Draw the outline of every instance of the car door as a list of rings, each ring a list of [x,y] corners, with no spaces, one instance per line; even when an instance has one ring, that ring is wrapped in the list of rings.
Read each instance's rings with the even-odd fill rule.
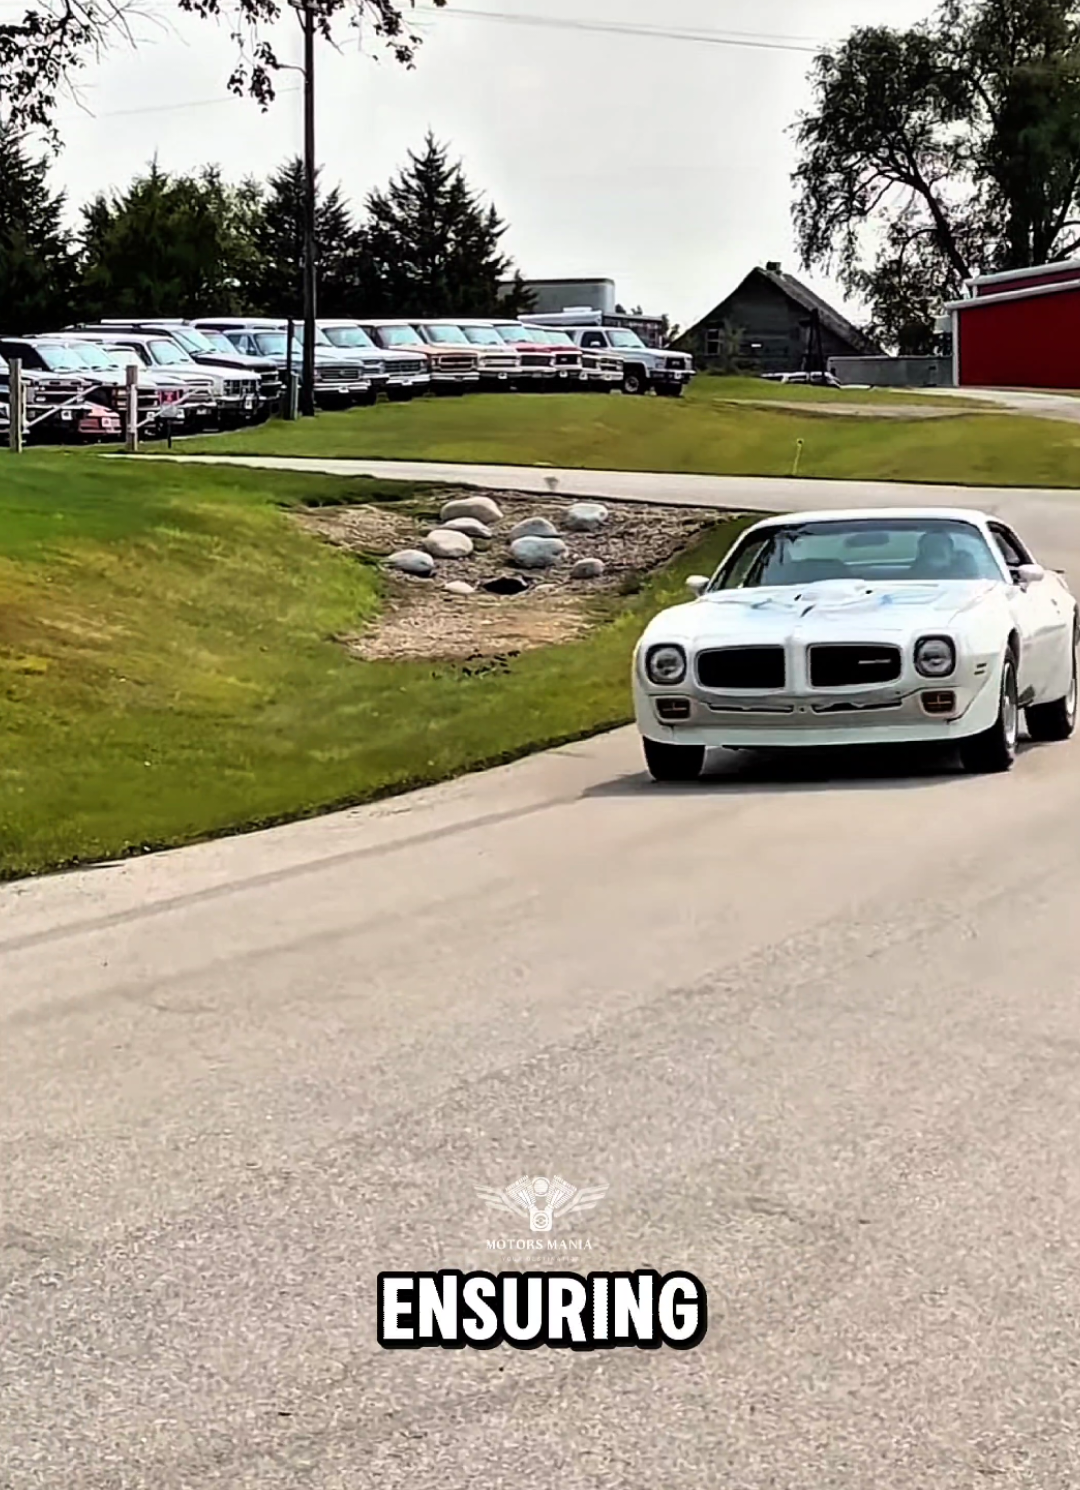
[[[1002,523],[994,522],[988,526],[1013,580],[1009,598],[1023,641],[1019,685],[1022,696],[1030,692],[1040,698],[1055,673],[1060,648],[1065,645],[1064,635],[1072,620],[1057,586],[1043,581],[1026,584],[1018,583],[1017,572],[1020,566],[1034,563],[1032,556],[1015,532]]]

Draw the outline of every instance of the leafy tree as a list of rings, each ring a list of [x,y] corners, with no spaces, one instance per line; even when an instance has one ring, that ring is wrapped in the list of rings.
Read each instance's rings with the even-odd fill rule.
[[[57,143],[51,124],[60,94],[71,86],[80,69],[118,42],[130,44],[133,39],[132,21],[140,14],[136,0],[26,0],[22,17],[0,23],[0,93],[13,126],[43,126]],[[179,11],[224,23],[238,46],[237,62],[227,84],[233,93],[252,96],[264,109],[275,99],[275,77],[281,66],[271,38],[285,8],[276,0],[174,0]],[[343,26],[372,33],[403,66],[411,67],[421,38],[409,29],[408,14],[417,0],[312,0],[318,35],[331,42]],[[439,8],[447,0],[431,0]]]
[[[450,164],[447,148],[428,134],[422,154],[409,153],[409,163],[384,192],[372,192],[367,201],[367,219],[356,280],[369,312],[433,316],[516,314],[531,307],[532,297],[517,272],[506,290],[501,289],[512,264],[498,249],[506,227],[492,206],[484,206],[468,185],[460,163]]]
[[[246,295],[254,310],[265,315],[301,317],[303,310],[302,274],[303,266],[305,185],[303,162],[297,156],[271,176],[252,225],[252,260]],[[318,314],[331,316],[348,314],[354,303],[359,249],[358,232],[338,187],[324,194],[316,178],[316,247],[318,270]]]
[[[109,315],[195,315],[215,308],[220,314],[243,309],[241,277],[249,255],[247,244],[253,207],[251,182],[234,189],[224,184],[217,169],[208,167],[196,176],[169,176],[155,163],[123,193],[110,199],[100,194],[84,208],[84,263],[82,296],[87,313]]]
[[[804,264],[836,269],[849,290],[869,300],[875,334],[897,346],[928,349],[934,309],[974,274],[1064,258],[1080,244],[1080,5],[1077,0],[946,0],[933,21],[905,32],[879,27],[857,29],[842,45],[818,56],[813,70],[814,106],[798,122],[795,218]]]
[[[64,195],[49,192],[46,161],[34,158],[14,132],[0,130],[0,303],[4,331],[14,334],[57,329],[69,320],[71,295],[78,274],[70,236],[63,225]]]

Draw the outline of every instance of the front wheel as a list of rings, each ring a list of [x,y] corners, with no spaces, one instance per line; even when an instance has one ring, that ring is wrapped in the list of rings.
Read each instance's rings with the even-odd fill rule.
[[[993,726],[982,733],[961,741],[960,747],[961,761],[965,770],[973,774],[1001,773],[1011,769],[1016,759],[1019,725],[1017,674],[1015,661],[1010,651],[1003,664],[998,716]]]
[[[632,367],[624,370],[622,382],[623,393],[633,396],[643,396],[647,391],[648,386],[644,370],[640,368]]]
[[[645,737],[643,743],[646,765],[654,780],[661,782],[683,782],[697,780],[704,766],[705,748],[701,746],[689,746],[658,742]]]
[[[1077,645],[1074,639],[1070,685],[1067,694],[1062,698],[1045,704],[1030,706],[1026,712],[1027,728],[1032,740],[1038,742],[1058,742],[1070,739],[1076,728],[1078,684]]]

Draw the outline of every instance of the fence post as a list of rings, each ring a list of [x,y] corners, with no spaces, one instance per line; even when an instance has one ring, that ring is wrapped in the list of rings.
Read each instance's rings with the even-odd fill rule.
[[[13,453],[20,453],[23,448],[23,417],[25,401],[21,359],[15,358],[9,362],[9,389],[10,411],[9,445]]]
[[[127,413],[126,446],[127,453],[134,454],[138,452],[139,442],[139,415],[138,398],[139,366],[134,363],[129,363],[126,368],[126,407]]]
[[[297,419],[297,396],[298,392],[296,376],[293,370],[294,323],[291,317],[287,323],[287,334],[284,407],[283,412],[284,420],[293,421]]]

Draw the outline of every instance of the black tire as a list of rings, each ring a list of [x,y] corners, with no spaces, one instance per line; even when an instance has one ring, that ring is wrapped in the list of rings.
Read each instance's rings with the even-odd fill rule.
[[[684,390],[684,385],[680,383],[675,385],[666,385],[658,387],[657,392],[662,396],[675,399],[682,398]]]
[[[409,388],[390,387],[387,391],[387,396],[389,401],[395,403],[404,403],[412,401],[413,395],[413,390]]]
[[[644,369],[639,367],[628,367],[623,370],[622,389],[624,393],[633,396],[644,396],[648,390],[648,381]]]
[[[1029,735],[1032,740],[1040,743],[1059,742],[1069,739],[1075,731],[1077,716],[1078,671],[1077,658],[1077,639],[1074,635],[1071,679],[1069,691],[1063,698],[1045,704],[1030,706],[1026,711],[1026,721]]]
[[[689,746],[658,742],[645,737],[643,743],[647,767],[654,780],[661,782],[687,782],[696,780],[700,775],[704,764],[705,748],[701,746]]]
[[[1006,772],[1011,769],[1016,760],[1019,718],[1017,674],[1015,660],[1010,652],[1006,656],[1003,667],[998,716],[993,726],[984,732],[961,741],[960,746],[961,763],[967,772],[973,774],[990,774]]]

